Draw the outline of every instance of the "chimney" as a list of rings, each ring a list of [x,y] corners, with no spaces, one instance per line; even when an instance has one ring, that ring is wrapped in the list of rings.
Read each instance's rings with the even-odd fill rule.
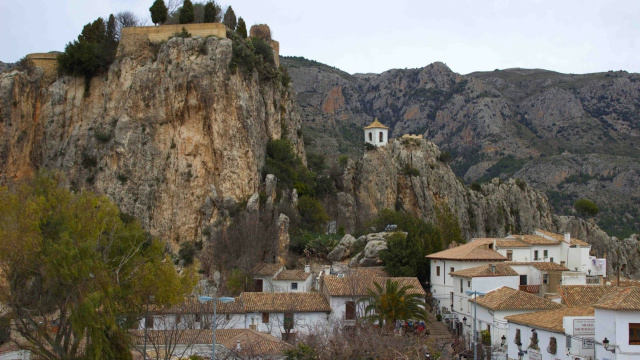
[[[496,265],[492,264],[490,266],[491,273],[495,274],[496,272]]]
[[[310,266],[311,265],[307,264],[304,269],[305,271],[305,273],[310,273]]]
[[[565,233],[564,236],[564,241],[569,244],[570,244],[570,242],[571,238],[570,233]]]

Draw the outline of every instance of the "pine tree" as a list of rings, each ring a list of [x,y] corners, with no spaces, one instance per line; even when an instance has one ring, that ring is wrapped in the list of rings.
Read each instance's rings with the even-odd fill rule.
[[[163,23],[167,20],[168,14],[168,10],[163,0],[155,0],[152,6],[149,8],[151,15],[152,22],[157,25]]]
[[[179,22],[181,24],[187,24],[194,23],[195,19],[195,15],[193,5],[191,1],[192,0],[185,0],[182,7],[180,11]]]
[[[238,20],[238,23],[236,31],[241,38],[246,39],[247,37],[247,30],[246,25],[241,16]]]
[[[204,13],[203,22],[206,23],[213,23],[215,22],[216,12],[216,8],[215,4],[211,1],[207,2],[204,8]]]
[[[236,16],[231,6],[229,6],[226,11],[224,17],[223,24],[227,27],[232,30],[235,30],[236,28],[237,23]]]

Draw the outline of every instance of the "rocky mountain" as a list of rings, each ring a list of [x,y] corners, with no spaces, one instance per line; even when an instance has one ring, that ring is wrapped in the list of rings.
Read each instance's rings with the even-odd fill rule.
[[[42,68],[34,68],[24,72],[14,71],[0,75],[0,183],[6,184],[33,174],[40,169],[61,170],[73,189],[87,189],[107,195],[125,212],[138,218],[148,230],[174,243],[196,239],[205,226],[220,220],[240,203],[259,192],[267,140],[288,137],[298,154],[304,157],[304,148],[300,134],[300,118],[288,90],[278,81],[261,80],[257,73],[230,70],[232,43],[230,39],[176,37],[161,45],[151,45],[145,40],[131,46],[132,52],[122,52],[106,74],[92,78],[87,87],[83,78],[61,77],[51,84],[44,81]]]
[[[625,236],[640,229],[640,168],[637,160],[640,155],[640,74],[613,72],[581,75],[565,74],[542,70],[511,69],[462,75],[454,73],[444,63],[435,63],[420,69],[393,69],[380,74],[350,74],[323,64],[297,57],[285,57],[280,60],[291,75],[304,125],[305,140],[308,151],[357,157],[364,151],[362,128],[376,117],[390,128],[390,136],[395,137],[410,133],[423,135],[452,156],[452,169],[468,184],[474,182],[486,183],[495,177],[518,177],[547,194],[553,206],[559,213],[573,215],[572,204],[579,198],[587,198],[597,203],[602,211],[596,220],[611,234]]]

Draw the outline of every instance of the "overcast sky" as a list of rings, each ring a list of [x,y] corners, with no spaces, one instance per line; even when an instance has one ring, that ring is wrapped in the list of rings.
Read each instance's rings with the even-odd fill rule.
[[[220,5],[232,5],[237,16],[243,17],[248,25],[266,23],[271,27],[273,38],[280,42],[281,55],[303,56],[350,72],[382,72],[389,69],[422,67],[436,61],[444,61],[454,72],[463,73],[515,67],[548,69],[568,73],[583,73],[614,70],[640,71],[640,1],[544,0],[439,0],[350,1],[258,0],[226,0]],[[154,0],[0,0],[0,61],[14,62],[28,53],[64,50],[65,44],[75,39],[85,24],[108,14],[128,10],[149,19],[148,9]]]

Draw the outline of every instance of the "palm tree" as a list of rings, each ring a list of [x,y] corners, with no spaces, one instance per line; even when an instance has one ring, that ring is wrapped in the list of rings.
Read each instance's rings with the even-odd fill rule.
[[[420,294],[407,292],[414,286],[407,285],[400,287],[397,281],[387,279],[384,287],[374,281],[375,289],[367,289],[367,297],[361,298],[358,302],[362,303],[364,302],[368,303],[365,309],[365,314],[364,318],[377,323],[381,326],[387,326],[392,327],[397,320],[419,320],[428,321],[428,314],[425,308],[425,303]]]

